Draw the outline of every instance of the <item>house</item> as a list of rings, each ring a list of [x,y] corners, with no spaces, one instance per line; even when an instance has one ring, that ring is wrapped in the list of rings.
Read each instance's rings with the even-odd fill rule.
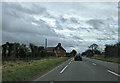
[[[66,51],[61,45],[61,43],[57,43],[59,44],[55,47],[47,47],[47,52],[53,52],[57,55],[55,56],[58,56],[64,57],[66,55]]]
[[[2,46],[0,46],[0,57],[2,54]]]

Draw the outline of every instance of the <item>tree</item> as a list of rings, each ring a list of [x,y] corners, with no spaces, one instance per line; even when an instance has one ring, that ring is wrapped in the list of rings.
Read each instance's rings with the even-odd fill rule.
[[[11,57],[12,56],[13,46],[15,44],[9,43],[7,41],[8,49],[8,56]]]
[[[92,50],[89,49],[87,50],[81,54],[88,56],[93,56]]]
[[[120,50],[120,42],[116,44],[106,45],[104,46],[106,46],[105,49],[105,57],[120,57],[120,52],[119,54]]]
[[[8,57],[6,55],[7,45],[5,43],[3,46],[2,44],[2,49],[3,47],[2,52],[2,57]]]
[[[36,46],[30,43],[29,46],[31,50],[33,58],[35,55],[35,51],[34,46]]]
[[[92,53],[92,55],[94,55],[96,50],[98,49],[98,45],[97,44],[93,44],[88,47],[91,49]]]
[[[16,58],[19,58],[19,54],[20,44],[19,43],[15,43],[15,50],[14,51]]]
[[[98,45],[97,44],[93,44],[88,47],[92,50],[97,50],[98,49]]]

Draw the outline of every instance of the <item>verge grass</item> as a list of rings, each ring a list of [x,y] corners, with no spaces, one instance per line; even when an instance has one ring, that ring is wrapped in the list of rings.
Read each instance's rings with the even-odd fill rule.
[[[120,63],[120,58],[112,57],[105,57],[107,58],[101,57],[88,57],[90,58],[99,60],[111,62],[118,63]]]
[[[28,62],[19,61],[17,62],[7,62],[4,66],[3,64],[2,73],[2,81],[23,81],[30,78],[31,77],[36,75],[40,73],[46,71],[44,70],[50,69],[69,59],[68,57],[63,57],[59,58],[46,59],[40,60],[35,60]]]

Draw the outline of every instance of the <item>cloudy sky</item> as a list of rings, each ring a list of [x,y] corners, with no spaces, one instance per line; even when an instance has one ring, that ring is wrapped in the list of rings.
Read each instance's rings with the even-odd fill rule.
[[[65,2],[41,2],[37,3],[33,2],[6,2],[2,3],[2,39],[3,43],[8,42],[6,41],[12,42],[16,42],[23,43],[27,44],[32,43],[36,45],[40,45],[44,46],[45,39],[47,38],[48,40],[48,46],[55,46],[60,42],[65,49],[69,52],[73,49],[78,50],[76,51],[81,52],[87,49],[89,45],[93,44],[94,43],[98,44],[102,48],[104,44],[109,44],[117,42],[118,38],[118,3],[116,2]]]

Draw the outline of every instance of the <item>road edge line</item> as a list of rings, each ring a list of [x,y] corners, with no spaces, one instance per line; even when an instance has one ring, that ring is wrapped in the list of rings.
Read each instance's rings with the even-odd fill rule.
[[[108,70],[107,69],[108,72],[120,77],[120,75],[112,71]]]
[[[67,60],[61,64],[57,66],[51,70],[39,77],[32,81],[37,81],[41,78],[45,76],[59,67],[64,64],[71,59],[71,58]]]

